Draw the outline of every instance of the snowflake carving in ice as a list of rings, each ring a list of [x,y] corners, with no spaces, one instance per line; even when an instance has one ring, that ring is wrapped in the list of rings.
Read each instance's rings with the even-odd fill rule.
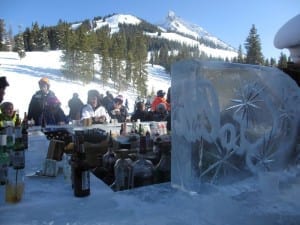
[[[254,116],[256,109],[260,109],[259,104],[259,103],[265,101],[260,98],[260,95],[264,88],[259,86],[257,82],[247,84],[242,88],[239,89],[238,94],[237,92],[238,98],[236,99],[231,99],[231,101],[235,104],[225,109],[226,110],[235,110],[234,114],[241,120],[246,122],[247,128],[249,123],[250,122],[254,122]]]
[[[205,153],[208,158],[210,158],[211,163],[210,164],[204,171],[200,173],[200,178],[205,177],[203,176],[209,175],[209,179],[211,183],[216,183],[216,180],[221,176],[225,176],[231,170],[239,170],[230,160],[233,155],[234,155],[235,151],[234,149],[228,149],[222,145],[221,141],[216,140],[213,144],[217,147],[213,149],[215,150],[214,152],[212,148],[207,151],[203,152],[204,150],[203,145],[203,141],[201,141],[200,153],[200,158],[201,162],[199,162],[199,166],[203,167],[205,163],[203,163],[203,160],[207,160],[207,157],[204,157]],[[201,171],[204,168],[200,168]]]
[[[248,166],[252,172],[256,173],[260,171],[270,171],[271,169],[271,165],[275,160],[276,146],[276,142],[275,144],[276,139],[273,135],[273,131],[271,131],[269,135],[265,135],[260,146],[256,146],[256,147],[253,152],[249,151],[248,152],[246,157],[246,161]]]
[[[290,100],[290,96],[283,90],[282,99],[283,99],[279,107],[279,117],[278,122],[279,120],[280,127],[282,134],[287,135],[288,135],[288,131],[292,130],[291,129],[291,124],[293,120],[293,116],[291,112],[288,110],[287,106],[287,102],[291,101]]]

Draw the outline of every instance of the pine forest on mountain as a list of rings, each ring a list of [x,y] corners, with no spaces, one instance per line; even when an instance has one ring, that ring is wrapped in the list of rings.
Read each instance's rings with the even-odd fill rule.
[[[286,68],[288,60],[285,54],[281,53],[277,64],[274,58],[268,59],[264,59],[261,49],[260,39],[254,24],[250,29],[249,34],[245,41],[244,46],[247,53],[243,53],[241,44],[237,51],[237,56],[231,59],[225,58],[214,58],[201,51],[195,46],[188,45],[175,41],[159,38],[161,31],[158,27],[143,20],[140,24],[136,25],[128,24],[118,24],[119,28],[118,32],[111,33],[109,26],[105,26],[95,30],[95,21],[107,18],[105,17],[95,17],[92,21],[88,20],[83,21],[76,29],[71,29],[71,23],[65,22],[60,19],[56,26],[40,26],[37,22],[33,23],[31,28],[27,28],[22,32],[20,27],[18,34],[13,37],[11,28],[7,33],[5,26],[5,21],[0,18],[0,51],[14,51],[18,52],[20,59],[26,56],[26,52],[37,51],[62,50],[63,54],[61,59],[63,63],[62,70],[65,77],[71,80],[79,80],[85,83],[94,82],[98,82],[104,85],[108,84],[109,80],[113,82],[114,88],[120,91],[126,90],[131,87],[141,96],[147,96],[147,74],[146,65],[149,63],[163,66],[168,74],[170,72],[171,64],[181,59],[196,58],[208,60],[218,60],[232,62],[271,66],[276,66],[280,68]],[[195,41],[202,43],[211,48],[225,48],[222,46],[217,46],[214,42],[210,42],[205,39],[199,38]],[[144,32],[157,33],[157,37],[147,36]]]

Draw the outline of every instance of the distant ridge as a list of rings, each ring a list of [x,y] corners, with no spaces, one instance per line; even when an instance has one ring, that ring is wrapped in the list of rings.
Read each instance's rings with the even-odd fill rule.
[[[179,17],[173,11],[169,11],[167,16],[164,21],[160,24],[152,24],[152,25],[157,27],[158,30],[162,30],[160,34],[156,33],[158,32],[152,33],[148,31],[143,32],[150,37],[156,38],[160,38],[165,39],[171,41],[176,41],[183,44],[194,47],[198,47],[199,51],[204,53],[210,57],[222,58],[224,59],[226,58],[231,59],[238,56],[237,50],[228,44],[216,37],[212,35],[207,31],[200,26],[195,24],[190,23]],[[119,24],[123,24],[138,25],[144,21],[150,24],[152,23],[147,22],[147,21],[130,14],[113,14],[108,16],[102,17],[96,17],[91,21],[92,27],[94,31],[104,26],[109,26],[111,30],[111,34],[119,31]],[[76,29],[83,22],[72,23],[72,29]]]

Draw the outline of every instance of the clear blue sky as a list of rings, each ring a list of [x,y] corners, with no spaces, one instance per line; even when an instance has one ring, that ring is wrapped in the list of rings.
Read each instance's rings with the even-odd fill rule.
[[[23,29],[26,27],[31,27],[32,23],[36,21],[41,25],[56,25],[59,19],[69,22],[73,22],[87,19],[91,19],[96,16],[103,16],[114,13],[131,14],[144,19],[152,23],[156,23],[164,20],[169,10],[174,11],[176,15],[187,21],[198,25],[202,27],[212,34],[236,48],[240,45],[244,48],[244,44],[253,23],[256,27],[261,40],[263,55],[268,58],[272,57],[278,59],[281,51],[288,55],[289,51],[276,49],[273,44],[274,37],[279,28],[283,25],[290,19],[300,13],[300,0],[193,0],[0,0],[0,18],[4,19],[7,26],[11,25],[15,34],[18,30],[18,25],[22,25]]]

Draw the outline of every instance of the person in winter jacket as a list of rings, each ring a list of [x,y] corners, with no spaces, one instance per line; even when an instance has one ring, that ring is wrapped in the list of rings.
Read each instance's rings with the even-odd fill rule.
[[[136,103],[136,108],[134,112],[131,117],[131,121],[134,122],[136,122],[139,118],[141,122],[145,121],[151,121],[152,119],[150,112],[146,111],[145,103],[141,101]]]
[[[3,77],[0,77],[0,103],[2,102],[5,94],[5,90],[8,85],[9,87],[9,83],[7,81],[5,76],[1,76]]]
[[[33,95],[29,104],[28,111],[28,120],[34,120],[34,124],[37,126],[43,125],[41,126],[50,125],[56,125],[62,123],[62,121],[57,121],[53,119],[53,118],[62,116],[63,111],[60,107],[60,103],[56,104],[60,101],[56,97],[54,92],[50,90],[50,82],[48,78],[44,77],[39,80],[38,85],[39,83],[39,90]],[[49,115],[55,113],[59,114],[59,116],[57,115]],[[65,121],[65,118],[61,119],[62,118],[58,119],[61,120]],[[57,110],[55,110],[51,109],[53,108]],[[55,103],[55,105],[51,104]],[[52,100],[55,99],[57,100]]]
[[[161,103],[164,103],[166,106],[167,111],[170,111],[170,105],[167,101],[164,96],[165,96],[166,93],[162,90],[158,90],[160,91],[157,91],[157,95],[153,101],[151,105],[151,110],[152,112],[156,111],[156,107]]]
[[[80,98],[79,99],[78,93],[73,93],[73,94],[72,98],[68,101],[68,105],[70,109],[69,114],[69,119],[72,120],[80,120],[81,114],[81,110],[84,104],[83,103]]]
[[[1,111],[0,116],[0,127],[3,127],[3,122],[6,121],[13,121],[15,124],[16,118],[16,110],[14,110],[14,106],[12,102],[3,102],[0,106]]]
[[[112,94],[110,93],[112,92],[106,91],[106,95],[107,96],[103,97],[102,104],[105,108],[108,112],[109,111],[109,107],[112,105],[114,98]]]
[[[109,111],[108,111],[111,118],[112,119],[117,119],[119,123],[121,123],[125,122],[128,115],[127,109],[126,108],[123,104],[123,96],[121,95],[119,95],[115,97],[113,101],[109,107]]]
[[[105,123],[110,122],[110,116],[105,108],[105,107],[100,104],[100,93],[96,90],[93,89],[88,91],[88,95],[87,104],[82,107],[81,112],[81,120],[91,118],[93,124]]]
[[[152,117],[153,121],[158,121],[156,122],[163,121],[167,121],[169,113],[168,113],[165,103],[159,103],[157,106],[155,111],[153,112],[152,113]]]
[[[61,107],[61,103],[60,102],[56,96],[49,96],[46,101],[45,106],[44,118],[47,125],[63,125],[68,123],[68,119],[65,114]]]

